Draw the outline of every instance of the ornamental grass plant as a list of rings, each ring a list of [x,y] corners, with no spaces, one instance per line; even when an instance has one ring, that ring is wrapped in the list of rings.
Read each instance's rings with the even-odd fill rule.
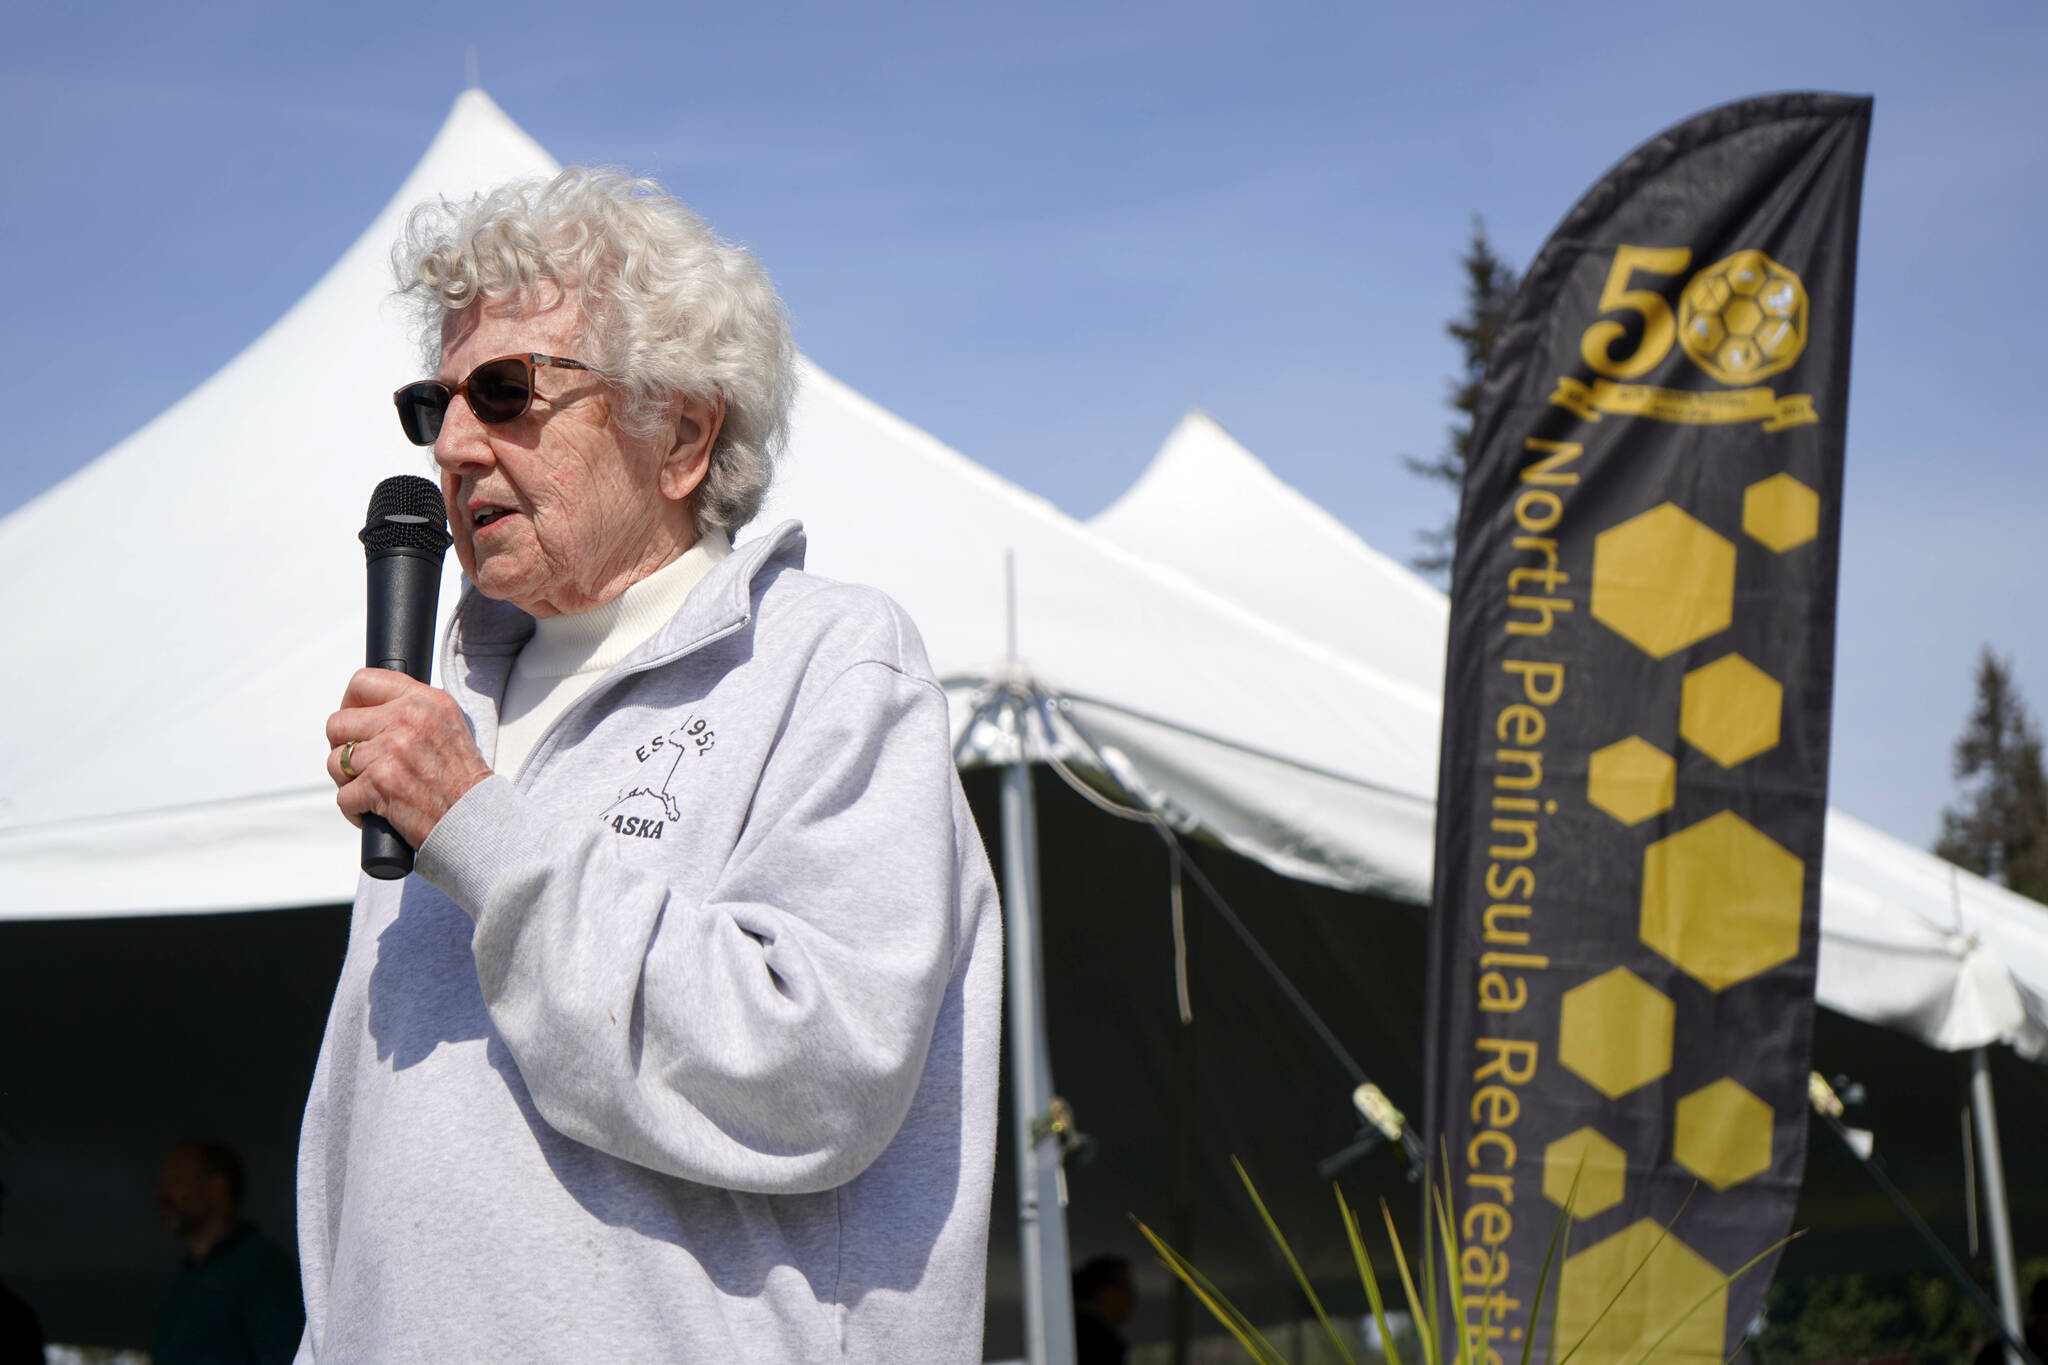
[[[1366,1249],[1359,1220],[1339,1187],[1332,1187],[1387,1365],[1481,1365],[1488,1359],[1487,1329],[1493,1325],[1489,1304],[1476,1321],[1468,1318],[1459,1267],[1460,1250],[1452,1208],[1441,1187],[1431,1181],[1419,1255],[1411,1262],[1385,1201],[1379,1205],[1402,1292],[1417,1334],[1409,1355],[1403,1352],[1387,1313],[1386,1299]],[[1553,1282],[1566,1252],[1579,1178],[1576,1174],[1550,1238],[1530,1303],[1530,1322],[1546,1321],[1544,1365],[1567,1365],[1616,1305],[1655,1252],[1656,1242],[1618,1287],[1582,1336],[1559,1352],[1556,1336],[1557,1305]],[[1140,1220],[1132,1220],[1168,1270],[1180,1280],[1257,1365],[1291,1365],[1285,1355],[1194,1266]],[[1241,1163],[1233,1156],[1232,1163],[1267,1231],[1279,1249],[1337,1358],[1349,1365],[1361,1364],[1332,1320],[1289,1243]],[[1635,1364],[1648,1363],[1688,1319],[1731,1283],[1800,1234],[1781,1239],[1724,1278],[1665,1328]],[[1530,1330],[1522,1339],[1518,1365],[1533,1365],[1536,1332]],[[1444,1322],[1444,1304],[1456,1305],[1462,1330]],[[1683,1204],[1664,1229],[1665,1235],[1685,1210]]]

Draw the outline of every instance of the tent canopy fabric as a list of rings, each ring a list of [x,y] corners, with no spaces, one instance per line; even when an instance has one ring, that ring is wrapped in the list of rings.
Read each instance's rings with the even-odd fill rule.
[[[382,476],[426,465],[400,437],[382,395],[421,363],[389,291],[388,249],[411,205],[558,169],[481,91],[468,91],[390,204],[303,300],[211,380],[80,473],[0,522],[0,604],[15,624],[19,658],[62,660],[61,668],[11,670],[0,683],[8,714],[36,719],[0,729],[0,919],[216,911],[337,903],[353,895],[356,845],[321,774],[318,726],[360,656],[363,579],[354,512]],[[1157,810],[1290,878],[1418,902],[1428,897],[1445,599],[1288,486],[1205,415],[1188,416],[1127,494],[1085,528],[805,363],[790,447],[761,524],[796,515],[808,525],[813,571],[881,586],[908,607],[953,698],[964,763],[1007,760],[1018,741],[1009,725],[971,717],[987,690],[1021,678],[1060,698],[1052,749],[1103,764]],[[1950,1049],[2004,1040],[2033,1057],[2048,1056],[2048,919],[2031,903],[1834,812],[1824,884],[1820,998],[1831,1007]],[[1249,530],[1266,551],[1222,561],[1206,551]],[[204,762],[152,763],[144,756],[168,734]],[[460,582],[450,559],[442,599],[451,608]]]
[[[1448,622],[1448,597],[1402,564],[1372,547],[1311,499],[1283,481],[1208,415],[1193,411],[1182,420],[1132,486],[1087,524],[1123,547],[1181,571],[1211,591],[1248,607],[1301,638],[1316,640],[1365,665],[1433,710],[1440,708]],[[1249,544],[1254,553],[1217,556],[1208,547],[1230,543]]]
[[[14,624],[17,665],[0,678],[0,701],[15,722],[0,728],[0,918],[213,911],[339,903],[353,898],[355,832],[337,818],[323,773],[320,725],[363,658],[364,558],[354,535],[375,483],[394,472],[433,473],[420,452],[401,441],[386,395],[419,370],[420,358],[392,298],[389,251],[409,207],[436,194],[465,195],[554,164],[479,92],[464,94],[420,163],[360,239],[288,313],[204,384],[86,468],[0,521],[0,607]],[[442,602],[451,606],[460,579],[451,557]],[[185,761],[160,761],[173,744]]]
[[[89,467],[0,522],[0,606],[17,624],[18,658],[62,661],[49,671],[11,670],[0,687],[9,714],[36,719],[0,732],[0,918],[249,910],[344,901],[356,884],[354,833],[335,816],[321,765],[320,725],[361,656],[363,584],[358,512],[382,476],[424,468],[421,452],[403,442],[384,396],[421,363],[390,293],[388,251],[410,206],[558,168],[479,91],[468,91],[392,202],[298,305],[207,383]],[[807,524],[812,571],[880,586],[907,606],[955,700],[965,762],[1007,756],[1016,740],[1002,725],[967,726],[979,691],[1022,676],[1069,699],[1066,715],[1183,822],[1291,876],[1418,899],[1426,892],[1433,751],[1432,698],[1113,544],[804,363],[789,450],[760,526],[794,515]],[[150,763],[150,748],[171,735],[202,763]],[[459,583],[452,558],[443,585],[443,612],[452,608]]]
[[[1322,642],[1429,698],[1431,747],[1436,737],[1448,610],[1446,596],[1371,547],[1282,480],[1208,415],[1193,411],[1182,420],[1132,488],[1089,524],[1105,537],[1173,568],[1277,624]],[[1831,808],[1827,825],[1817,998],[1842,1015],[1900,1030],[1935,1048],[1954,1051],[2002,1041],[2034,1060],[2048,1061],[2048,909]],[[1237,556],[1222,565],[1206,548],[1242,537],[1248,530],[1266,550],[1245,567]]]
[[[357,883],[355,834],[334,812],[318,728],[362,654],[363,571],[357,519],[379,479],[426,463],[398,434],[385,395],[421,363],[389,294],[387,251],[409,206],[556,168],[482,93],[468,92],[386,210],[296,307],[207,383],[84,471],[0,523],[0,599],[25,638],[19,657],[62,661],[62,669],[0,677],[8,713],[35,720],[0,729],[0,920],[13,945],[4,1034],[35,1055],[0,1122],[0,1158],[23,1189],[8,1245],[38,1247],[42,1265],[0,1264],[10,1282],[52,1308],[53,1331],[141,1340],[146,1312],[117,1325],[108,1304],[145,1302],[152,1267],[146,1173],[175,1135],[218,1131],[245,1147],[254,1208],[274,1234],[289,1226],[292,1146],[346,913]],[[1251,878],[1273,949],[1344,1034],[1407,1057],[1414,1032],[1360,973],[1409,974],[1373,910],[1413,916],[1428,884],[1429,699],[1093,533],[806,364],[790,450],[761,524],[802,516],[814,571],[882,586],[913,613],[953,699],[965,766],[1013,760],[1017,734],[979,704],[1017,681],[1054,695],[1052,750],[1109,766],[1174,820],[1231,846],[1197,853]],[[1048,955],[1057,1047],[1074,1065],[1102,1164],[1075,1173],[1077,1250],[1136,1249],[1126,1215],[1167,1206],[1160,1149],[1188,1112],[1133,1098],[1166,1074],[1174,1006],[1164,853],[1146,827],[1108,820],[1068,792],[1047,798]],[[1349,1079],[1201,910],[1186,933],[1206,1047],[1200,1188],[1176,1192],[1208,1211],[1233,1206],[1226,1151],[1269,1152],[1322,1202],[1313,1161],[1355,1136]],[[998,1231],[991,1260],[991,1344],[1016,1330],[1014,1237]],[[1318,915],[1286,929],[1279,900],[1309,887],[1326,898]],[[1246,1120],[1237,1096],[1252,1083],[1289,1121]],[[166,736],[203,762],[150,762]],[[1217,1080],[1233,1046],[1246,1056],[1238,1084]],[[1266,1272],[1255,1231],[1235,1264]],[[994,782],[968,774],[984,817]],[[452,563],[442,585],[445,611],[459,587]],[[1347,894],[1378,887],[1404,904]],[[1285,1067],[1264,1054],[1291,1042]]]

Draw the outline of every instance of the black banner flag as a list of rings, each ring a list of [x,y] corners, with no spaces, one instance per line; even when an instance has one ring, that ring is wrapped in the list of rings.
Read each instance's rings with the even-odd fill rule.
[[[1577,1365],[1634,1362],[1684,1317],[1656,1359],[1720,1365],[1756,1314],[1773,1262],[1720,1282],[1786,1234],[1801,1179],[1828,757],[1840,508],[1858,215],[1870,100],[1802,93],[1749,100],[1698,115],[1633,152],[1582,199],[1533,261],[1498,338],[1474,426],[1455,554],[1431,924],[1427,1142],[1458,1227],[1465,1322],[1484,1327],[1486,1361],[1518,1360],[1525,1336],[1550,1337],[1551,1308],[1531,1323],[1539,1269],[1575,1179],[1567,1249],[1551,1272],[1558,1356],[1592,1330]]]

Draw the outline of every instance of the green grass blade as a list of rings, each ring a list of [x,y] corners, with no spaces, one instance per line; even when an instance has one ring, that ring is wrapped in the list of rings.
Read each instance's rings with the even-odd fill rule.
[[[1439,1348],[1435,1334],[1436,1320],[1433,1312],[1426,1313],[1418,1296],[1407,1259],[1386,1201],[1382,1198],[1381,1207],[1384,1220],[1412,1317],[1422,1332],[1420,1349],[1423,1355],[1423,1365],[1440,1365]]]
[[[1665,1343],[1696,1312],[1717,1294],[1722,1292],[1736,1279],[1802,1234],[1802,1230],[1779,1240],[1724,1278],[1712,1289],[1703,1295],[1659,1336],[1642,1358],[1645,1365]]]
[[[1431,1200],[1440,1231],[1446,1275],[1445,1283],[1454,1320],[1458,1346],[1458,1365],[1473,1365],[1475,1332],[1466,1315],[1461,1272],[1458,1262],[1459,1250],[1449,1195],[1441,1189],[1432,1188]]]
[[[1437,1361],[1441,1362],[1441,1341],[1442,1337],[1441,1298],[1436,1266],[1436,1224],[1432,1210],[1435,1186],[1426,1187],[1422,1224],[1421,1271],[1422,1285],[1429,1314],[1429,1328],[1432,1341],[1436,1343]]]
[[[1380,1348],[1387,1365],[1403,1365],[1385,1314],[1382,1295],[1364,1245],[1358,1221],[1339,1187],[1332,1183],[1353,1254],[1359,1269],[1381,1344]]]
[[[1288,1365],[1284,1358],[1256,1327],[1189,1262],[1178,1254],[1141,1221],[1133,1219],[1139,1230],[1171,1273],[1182,1280],[1211,1314],[1239,1343],[1258,1365]]]
[[[1571,1218],[1586,1158],[1582,1155],[1564,1205],[1553,1231],[1538,1275],[1528,1317],[1529,1327],[1526,1333],[1520,1355],[1520,1365],[1530,1365],[1531,1358],[1543,1301],[1548,1290],[1553,1264]]]
[[[1166,1263],[1190,1288],[1209,1311],[1244,1347],[1257,1365],[1288,1365],[1279,1351],[1233,1303],[1190,1263],[1173,1253]]]
[[[1557,1321],[1562,1298],[1561,1289],[1562,1273],[1560,1269],[1560,1292],[1552,1297],[1552,1308],[1546,1336],[1546,1362],[1554,1362],[1557,1338]],[[1560,1266],[1569,1260],[1569,1246],[1571,1234],[1571,1219],[1562,1220],[1562,1240],[1559,1249],[1559,1260]]]
[[[1668,1221],[1661,1227],[1657,1238],[1639,1263],[1624,1280],[1581,1337],[1566,1353],[1557,1365],[1568,1365],[1569,1361],[1592,1335],[1654,1256],[1689,1203],[1693,1193],[1689,1191],[1686,1198]]]
[[[1271,1236],[1280,1249],[1299,1286],[1305,1295],[1332,1345],[1346,1365],[1357,1365],[1329,1318],[1325,1309],[1287,1240],[1258,1193],[1253,1182],[1237,1158],[1232,1156],[1233,1166]]]

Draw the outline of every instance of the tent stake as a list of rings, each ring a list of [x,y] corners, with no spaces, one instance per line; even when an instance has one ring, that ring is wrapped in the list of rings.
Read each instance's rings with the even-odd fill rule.
[[[1053,1121],[1055,1099],[1044,1016],[1035,804],[1029,759],[1027,702],[1019,697],[1009,707],[1018,748],[1004,775],[1001,796],[1004,919],[1007,947],[1011,1089],[1027,1361],[1032,1365],[1075,1365],[1076,1348],[1061,1164],[1065,1138]]]

